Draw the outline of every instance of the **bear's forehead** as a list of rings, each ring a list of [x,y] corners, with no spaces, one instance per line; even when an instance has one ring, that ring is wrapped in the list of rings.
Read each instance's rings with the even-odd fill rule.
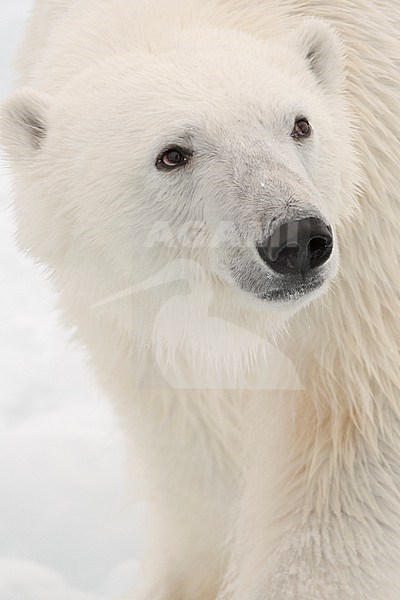
[[[237,51],[238,45],[227,43],[216,46],[210,43],[188,40],[183,47],[166,48],[160,53],[143,52],[138,54],[128,53],[122,56],[114,56],[74,80],[61,102],[62,112],[68,115],[68,129],[79,130],[82,126],[85,130],[102,128],[104,132],[118,130],[122,136],[142,127],[150,134],[189,132],[197,130],[206,138],[213,139],[222,134],[231,137],[239,134],[256,137],[266,130],[277,130],[289,127],[296,114],[312,115],[321,112],[321,100],[307,84],[307,77],[281,68],[270,58],[272,50],[265,44],[257,43],[244,53]],[[191,46],[199,47],[197,53]],[[136,118],[140,114],[140,124]]]
[[[257,79],[237,85],[234,74],[229,82],[221,73],[214,76],[205,72],[201,78],[196,71],[191,71],[187,77],[179,79],[173,71],[161,78],[162,68],[158,71],[152,69],[152,77],[143,77],[129,65],[123,64],[114,69],[112,87],[107,72],[94,73],[95,85],[91,84],[86,73],[84,86],[79,80],[58,105],[56,118],[63,121],[67,118],[69,128],[101,127],[104,131],[117,128],[120,132],[131,126],[157,132],[171,129],[175,131],[201,130],[213,137],[223,130],[233,131],[246,129],[283,127],[298,114],[312,116],[321,112],[320,102],[302,87],[286,80],[278,73],[276,78],[258,75]]]
[[[291,85],[272,86],[270,81],[256,81],[253,88],[249,85],[239,86],[222,84],[206,85],[193,72],[191,78],[179,82],[172,76],[159,80],[154,77],[145,84],[142,80],[134,81],[122,68],[119,74],[114,72],[113,86],[109,85],[108,75],[104,74],[104,86],[98,79],[96,90],[89,85],[86,91],[78,87],[76,95],[69,95],[75,107],[71,107],[69,99],[55,118],[59,129],[65,121],[68,132],[90,132],[94,136],[112,134],[107,140],[107,145],[115,140],[117,130],[120,140],[136,136],[139,131],[143,132],[142,144],[149,140],[164,140],[167,145],[172,139],[177,143],[182,139],[183,147],[187,139],[206,144],[214,142],[219,146],[228,140],[235,140],[236,147],[240,150],[240,144],[255,144],[265,136],[279,136],[293,125],[294,118],[299,115],[313,117],[321,114],[320,108],[313,97],[300,88],[296,93]]]
[[[232,95],[236,92],[243,96],[247,93],[251,95],[263,94],[264,96],[281,94],[288,96],[306,86],[309,80],[309,73],[306,66],[294,52],[290,52],[276,43],[267,43],[245,35],[231,32],[225,35],[205,32],[200,35],[193,34],[180,36],[179,43],[173,43],[154,52],[149,52],[138,49],[122,55],[109,56],[93,68],[93,77],[103,81],[105,87],[125,89],[135,85],[148,94],[153,90],[173,94],[189,94],[191,99],[194,92],[200,97],[209,94]],[[293,78],[298,78],[299,85],[294,86]],[[84,79],[91,76],[90,69],[85,74]]]
[[[107,69],[86,73],[84,81],[77,80],[70,95],[71,101],[84,95],[85,101],[98,107],[100,111],[105,107],[113,110],[136,108],[144,114],[150,109],[157,119],[157,113],[166,109],[178,115],[193,112],[197,114],[210,109],[216,114],[229,114],[231,110],[243,115],[250,112],[258,114],[268,107],[268,113],[285,114],[297,106],[316,106],[318,98],[301,77],[294,77],[272,66],[248,65],[240,59],[233,58],[226,67],[221,63],[214,69],[199,58],[191,57],[176,61],[169,60],[168,56],[149,56],[148,61],[137,64],[133,58],[126,57],[122,60],[116,59]],[[112,85],[110,85],[110,71],[112,71]]]
[[[237,92],[241,95],[260,93],[268,94],[276,90],[287,91],[292,75],[269,60],[258,60],[254,57],[249,58],[236,50],[223,48],[218,51],[208,48],[198,55],[190,52],[184,53],[177,51],[173,53],[154,57],[154,68],[158,76],[154,83],[166,86],[171,82],[174,88],[193,89],[200,93],[220,92],[225,94]]]

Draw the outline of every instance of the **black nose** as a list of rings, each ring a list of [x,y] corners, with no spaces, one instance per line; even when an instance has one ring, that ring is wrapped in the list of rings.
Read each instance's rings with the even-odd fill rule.
[[[304,274],[324,264],[329,258],[333,249],[332,229],[319,218],[312,217],[286,223],[277,228],[257,249],[261,257],[275,272],[283,274],[294,274],[299,273]]]

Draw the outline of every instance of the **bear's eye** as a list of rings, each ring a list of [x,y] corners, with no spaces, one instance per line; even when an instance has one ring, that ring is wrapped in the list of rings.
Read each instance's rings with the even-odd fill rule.
[[[156,165],[158,169],[163,170],[171,170],[186,164],[191,156],[190,150],[189,151],[177,146],[175,146],[167,149],[162,152],[157,159]]]
[[[296,139],[300,139],[309,137],[311,133],[311,126],[306,118],[302,117],[296,119],[294,127],[291,136]]]

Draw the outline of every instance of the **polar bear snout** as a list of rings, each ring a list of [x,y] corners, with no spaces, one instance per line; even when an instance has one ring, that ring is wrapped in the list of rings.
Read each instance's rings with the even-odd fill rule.
[[[274,272],[285,275],[294,275],[301,274],[303,277],[311,271],[320,267],[327,262],[333,252],[333,241],[332,228],[321,219],[314,217],[310,217],[284,223],[277,227],[267,239],[257,246],[258,253],[262,259]]]

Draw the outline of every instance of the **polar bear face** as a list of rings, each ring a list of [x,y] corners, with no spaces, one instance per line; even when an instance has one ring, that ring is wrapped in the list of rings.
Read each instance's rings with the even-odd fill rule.
[[[144,279],[176,260],[200,264],[216,287],[264,308],[274,306],[288,314],[323,291],[335,275],[339,260],[337,230],[352,211],[353,161],[349,123],[342,90],[343,68],[340,42],[329,26],[317,20],[305,20],[294,33],[266,43],[241,33],[215,30],[185,33],[155,54],[140,51],[107,58],[72,79],[56,96],[22,90],[13,95],[3,111],[3,135],[15,168],[20,207],[20,233],[23,245],[56,270],[84,269],[85,277],[92,277],[90,288],[114,293],[135,281]]]

